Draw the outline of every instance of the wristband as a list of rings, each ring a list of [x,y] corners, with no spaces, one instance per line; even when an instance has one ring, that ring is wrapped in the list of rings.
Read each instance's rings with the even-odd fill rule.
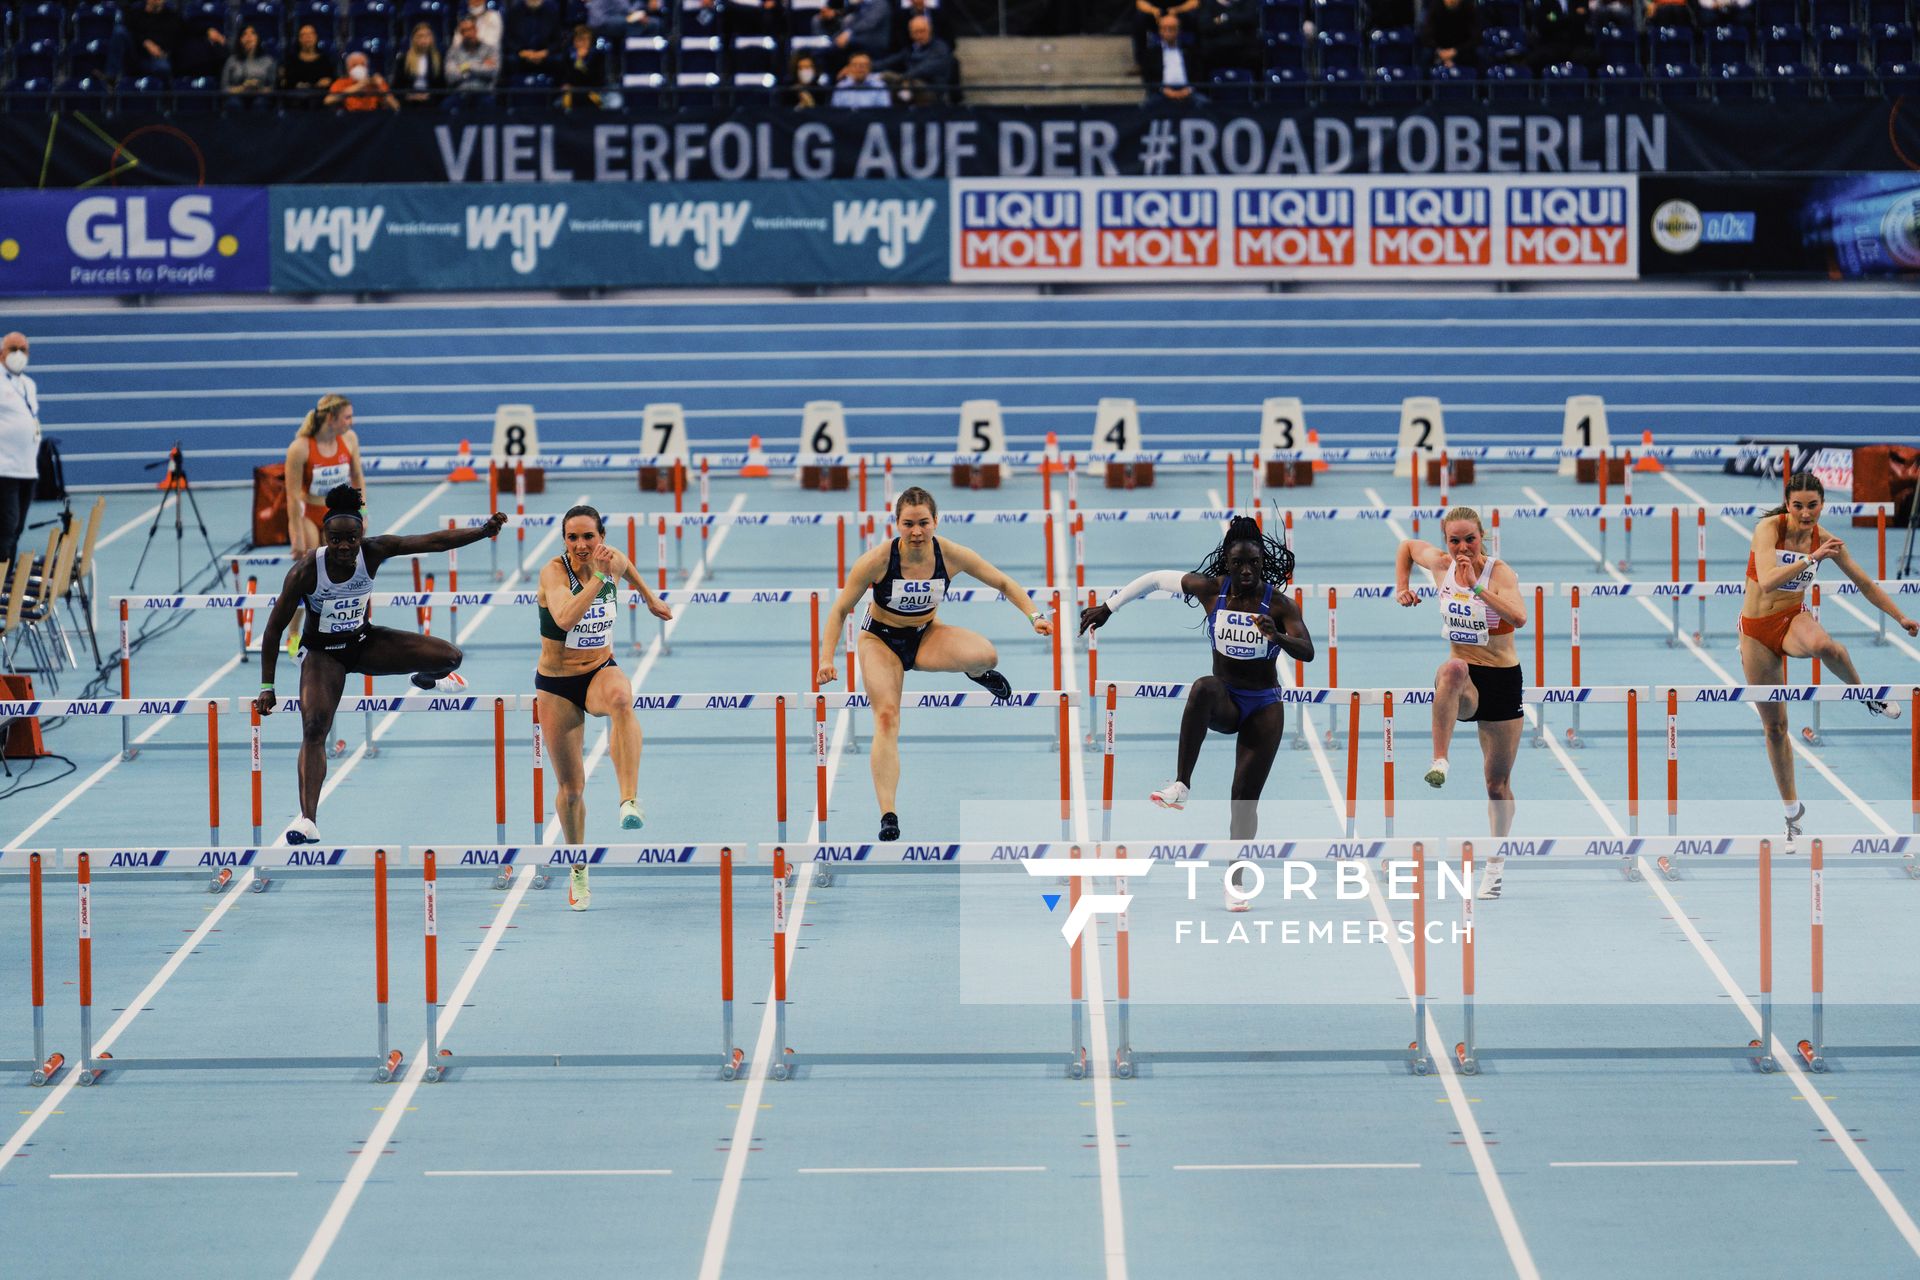
[[[604,572],[596,570],[595,577],[605,583],[612,584],[615,580]]]
[[[271,682],[262,682],[261,686],[261,690],[267,692],[272,692],[276,686]]]

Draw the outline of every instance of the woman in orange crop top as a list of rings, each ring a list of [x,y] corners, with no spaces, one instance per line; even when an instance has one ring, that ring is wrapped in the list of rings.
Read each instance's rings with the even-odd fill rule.
[[[1862,683],[1846,647],[1834,639],[1805,607],[1805,593],[1814,581],[1821,561],[1833,561],[1869,602],[1892,618],[1911,635],[1920,634],[1920,624],[1906,617],[1882,588],[1857,564],[1841,540],[1818,527],[1818,519],[1824,504],[1824,485],[1812,472],[1796,472],[1789,478],[1785,503],[1764,517],[1753,535],[1740,622],[1740,654],[1745,678],[1752,684],[1786,684],[1788,658],[1814,658],[1832,669],[1850,685]],[[1783,703],[1756,703],[1765,729],[1767,753],[1784,809],[1788,839],[1798,837],[1806,809],[1797,799],[1787,708]],[[1897,719],[1901,711],[1897,702],[1865,697],[1861,699],[1871,713]]]
[[[331,394],[322,397],[314,410],[308,412],[286,454],[285,473],[290,550],[296,560],[324,545],[321,531],[327,514],[324,496],[338,485],[346,484],[366,492],[359,442],[353,427],[353,405],[343,395]],[[289,637],[289,652],[296,652],[299,641],[299,620],[296,615]]]

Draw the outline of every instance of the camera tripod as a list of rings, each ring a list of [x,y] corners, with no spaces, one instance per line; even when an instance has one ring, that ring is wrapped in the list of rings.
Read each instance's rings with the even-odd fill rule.
[[[147,533],[147,543],[143,549],[128,588],[131,593],[136,587],[145,561],[168,508],[172,506],[176,548],[177,592],[184,591],[187,580],[184,571],[184,512],[187,505],[192,507],[196,525],[208,552],[208,566],[217,578],[219,571],[219,554],[212,544],[200,509],[191,489],[181,446],[176,442],[170,449],[166,460],[146,465],[146,471],[166,466],[166,475],[158,487],[165,491]]]

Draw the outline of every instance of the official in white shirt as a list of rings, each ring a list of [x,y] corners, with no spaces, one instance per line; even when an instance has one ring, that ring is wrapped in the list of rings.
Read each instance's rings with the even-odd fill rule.
[[[10,331],[0,342],[0,563],[10,563],[16,558],[19,536],[26,523],[37,480],[37,464],[40,435],[38,391],[33,379],[25,374],[28,363],[29,344],[25,334]]]

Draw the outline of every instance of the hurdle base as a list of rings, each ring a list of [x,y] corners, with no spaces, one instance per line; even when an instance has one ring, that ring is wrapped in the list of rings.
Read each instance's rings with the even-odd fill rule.
[[[202,1070],[363,1069],[377,1072],[385,1068],[384,1062],[369,1055],[347,1055],[231,1057],[212,1057],[96,1058],[100,1065],[95,1071],[183,1070],[196,1071]],[[93,1083],[83,1077],[82,1083]]]
[[[718,1059],[711,1053],[621,1053],[617,1052],[505,1054],[466,1054],[455,1052],[439,1058],[436,1071],[429,1072],[429,1079],[438,1082],[451,1081],[454,1072],[467,1068],[574,1068],[619,1067],[659,1068],[693,1067],[718,1071],[721,1079],[731,1080],[745,1075],[751,1062],[737,1048],[731,1056]]]
[[[1476,1043],[1469,1056],[1478,1061],[1572,1061],[1586,1059],[1629,1060],[1720,1060],[1743,1062],[1765,1061],[1765,1070],[1773,1070],[1771,1055],[1751,1046],[1610,1046],[1554,1047],[1522,1046],[1489,1048]]]
[[[952,487],[963,489],[1000,489],[1002,482],[1002,470],[1000,464],[990,463],[983,464],[957,463],[950,468],[950,482]]]
[[[801,1053],[787,1050],[782,1062],[776,1064],[775,1079],[797,1079],[801,1068],[817,1066],[989,1066],[1030,1065],[1065,1068],[1071,1079],[1085,1078],[1086,1065],[1082,1056],[1058,1051],[928,1051],[924,1052],[864,1051]]]
[[[1820,1059],[1848,1057],[1885,1058],[1920,1057],[1920,1045],[1821,1045],[1816,1056]],[[1817,1070],[1826,1069],[1822,1064]]]
[[[1412,1066],[1425,1056],[1409,1049],[1306,1049],[1302,1048],[1268,1049],[1179,1050],[1141,1051],[1130,1047],[1127,1056],[1136,1067],[1160,1063],[1171,1064],[1381,1062]]]
[[[46,1085],[54,1082],[67,1065],[64,1061],[50,1073],[42,1072],[48,1059],[36,1059],[0,1060],[0,1073],[25,1072],[28,1077],[28,1083],[37,1087]]]

